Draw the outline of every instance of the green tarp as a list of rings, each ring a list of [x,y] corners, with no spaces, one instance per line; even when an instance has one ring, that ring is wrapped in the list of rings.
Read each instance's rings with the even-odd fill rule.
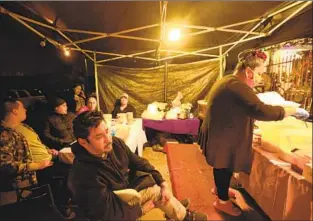
[[[148,104],[155,101],[160,102],[164,102],[164,88],[166,84],[166,102],[170,103],[176,96],[178,91],[182,92],[184,96],[182,100],[183,103],[189,102],[193,104],[195,109],[197,106],[197,100],[205,99],[209,90],[219,75],[219,61],[217,60],[211,61],[207,60],[205,61],[195,62],[195,63],[168,65],[167,79],[165,84],[164,76],[165,74],[165,66],[154,68],[137,69],[108,66],[102,66],[98,67],[98,82],[100,102],[100,108],[107,113],[109,113],[113,110],[114,104],[121,94],[125,92],[129,95],[129,102],[136,107],[137,117],[139,117]]]

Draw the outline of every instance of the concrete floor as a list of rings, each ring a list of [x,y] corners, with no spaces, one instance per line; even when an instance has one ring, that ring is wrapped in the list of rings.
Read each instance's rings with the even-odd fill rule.
[[[4,215],[3,211],[0,210],[0,221],[22,221],[26,220],[41,221],[62,221],[56,214],[51,211],[51,208],[44,206],[46,203],[42,204],[40,201],[36,203],[36,201],[29,204],[23,204],[21,208],[17,209],[18,212],[16,214],[16,208],[13,208],[13,213],[9,212],[10,208],[2,208],[11,215]],[[221,214],[215,211],[212,204],[212,213],[208,214],[210,220],[225,220],[236,221],[234,220],[255,221],[257,220],[262,221],[268,221],[269,219],[259,210],[255,204],[251,199],[244,197],[241,206],[239,201],[235,202],[242,208],[247,207],[247,205],[243,205],[247,202],[253,209],[248,212],[244,212],[244,215],[239,218],[227,216]],[[143,153],[144,157],[149,160],[151,164],[155,166],[158,171],[163,175],[164,179],[168,181],[169,186],[171,187],[170,177],[167,162],[167,158],[166,154],[152,151],[152,148],[146,147]],[[138,220],[145,221],[151,220],[156,221],[165,220],[163,212],[159,209],[154,209]],[[77,217],[73,220],[78,221],[86,221],[83,217],[79,208],[73,208],[77,214]],[[213,177],[208,177],[208,179],[212,179],[213,183]]]
[[[224,220],[235,221],[239,220],[248,221],[270,221],[269,217],[267,217],[254,201],[243,189],[239,189],[237,196],[238,196],[235,202],[239,207],[243,209],[243,215],[239,217],[233,217],[223,214],[219,212],[214,209],[212,204],[212,213],[208,214],[209,220]],[[152,151],[152,148],[146,147],[143,153],[143,157],[149,160],[149,161],[156,169],[160,171],[165,180],[167,180],[171,188],[171,183],[169,171],[168,169],[167,158],[166,154],[159,152]],[[138,219],[144,221],[149,220],[153,221],[160,220],[165,220],[164,214],[161,210],[156,208],[151,211],[144,216]],[[236,186],[237,184],[235,180],[232,180],[231,186]],[[213,183],[213,177],[208,177],[208,179],[212,179]]]

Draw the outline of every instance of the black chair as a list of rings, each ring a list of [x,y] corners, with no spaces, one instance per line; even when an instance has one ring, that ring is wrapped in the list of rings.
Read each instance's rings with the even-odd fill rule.
[[[17,202],[18,204],[22,202],[27,200],[31,200],[41,198],[47,196],[48,196],[50,203],[50,205],[55,211],[56,207],[54,201],[53,194],[51,188],[49,184],[44,184],[46,185],[37,186],[33,186],[22,188],[15,188],[15,190],[17,197]],[[23,194],[25,191],[29,191],[30,193],[29,195],[25,196],[23,196]]]
[[[15,192],[16,196],[16,202],[15,206],[14,203],[9,204],[10,208],[16,208],[15,211],[18,212],[19,210],[16,211],[16,209],[26,206],[22,203],[26,203],[37,199],[45,199],[44,197],[50,201],[46,202],[48,203],[49,208],[52,208],[52,212],[62,219],[66,219],[56,206],[52,190],[50,184],[45,184],[41,185],[34,185],[26,187],[20,188],[17,187],[17,185],[14,185],[13,189],[4,191],[1,192]],[[53,179],[59,180],[63,180],[65,178],[61,177],[54,177]],[[42,203],[41,201],[38,203]]]

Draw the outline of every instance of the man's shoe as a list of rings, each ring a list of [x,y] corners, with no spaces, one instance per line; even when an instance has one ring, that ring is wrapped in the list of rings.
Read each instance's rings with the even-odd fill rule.
[[[190,199],[187,198],[180,201],[180,203],[184,206],[186,210],[188,210],[190,205]],[[165,216],[166,220],[170,221],[171,220],[165,213],[164,218]]]
[[[228,193],[228,197],[231,198],[236,198],[236,194],[235,190],[234,190],[231,188],[229,188]],[[211,193],[215,195],[217,195],[217,188],[215,187],[211,189]]]
[[[186,215],[183,221],[207,221],[208,217],[207,218],[207,214],[193,211],[187,210],[186,211]]]
[[[216,209],[225,213],[232,216],[240,216],[242,212],[241,211],[241,210],[233,205],[233,203],[229,200],[224,204],[222,204],[218,198],[217,198],[213,204],[213,205]]]
[[[180,202],[186,209],[187,211],[189,208],[190,204],[190,200],[191,199],[187,198],[180,201]]]

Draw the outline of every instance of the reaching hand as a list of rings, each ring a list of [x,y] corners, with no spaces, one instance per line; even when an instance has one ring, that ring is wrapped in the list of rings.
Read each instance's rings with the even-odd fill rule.
[[[146,202],[142,207],[142,214],[143,212],[142,216],[143,215],[155,208],[155,204],[154,204],[153,200],[150,200]]]
[[[169,201],[172,196],[172,194],[167,186],[166,182],[165,184],[164,182],[161,186],[161,193],[162,197],[161,201],[163,205],[166,205]]]
[[[82,92],[81,90],[80,95],[80,96],[84,98],[85,100],[86,98],[86,97],[83,90]]]
[[[296,113],[291,116],[293,116],[300,120],[307,120],[305,119],[309,118],[310,115],[305,109],[301,108],[297,108],[296,111]]]
[[[79,101],[79,97],[76,95],[74,95],[74,99],[75,101]]]
[[[53,155],[53,156],[57,156],[59,153],[57,150],[53,149],[49,149],[48,152],[49,153]]]

